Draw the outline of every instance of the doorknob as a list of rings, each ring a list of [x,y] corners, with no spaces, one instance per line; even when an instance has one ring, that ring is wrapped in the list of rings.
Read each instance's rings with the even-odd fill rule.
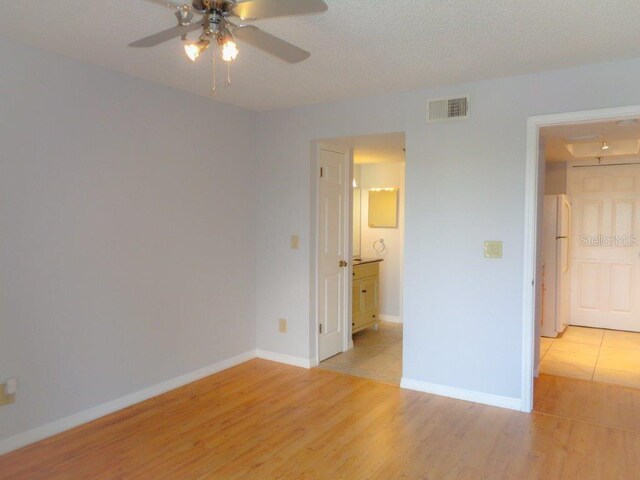
[[[346,267],[348,264],[349,263],[343,260],[340,260],[339,263],[339,267]]]

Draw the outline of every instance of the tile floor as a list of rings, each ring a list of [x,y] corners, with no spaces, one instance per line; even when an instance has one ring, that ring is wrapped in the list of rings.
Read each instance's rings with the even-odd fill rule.
[[[542,337],[540,348],[541,352],[540,373],[604,383],[640,388],[640,333],[627,332],[570,326],[563,334],[555,339]]]
[[[361,331],[353,335],[354,348],[346,352],[339,354],[320,363],[319,368],[335,371],[355,376],[369,378],[382,382],[399,385],[402,374],[402,339],[403,331],[402,324],[397,324],[385,322],[380,322],[378,331],[370,328]]]

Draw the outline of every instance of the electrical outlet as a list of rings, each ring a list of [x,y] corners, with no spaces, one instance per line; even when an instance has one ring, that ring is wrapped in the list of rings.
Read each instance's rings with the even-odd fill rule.
[[[5,405],[11,404],[15,402],[15,396],[17,388],[17,383],[15,378],[11,378],[5,383],[0,385],[0,406]]]
[[[291,236],[291,249],[299,249],[299,235],[294,234],[294,235]]]
[[[279,333],[287,333],[287,320],[285,319],[279,319]]]

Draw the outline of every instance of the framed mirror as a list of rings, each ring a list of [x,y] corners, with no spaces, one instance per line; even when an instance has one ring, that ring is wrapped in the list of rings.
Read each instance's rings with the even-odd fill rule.
[[[368,223],[370,228],[398,228],[398,188],[380,188],[369,190],[368,217]]]

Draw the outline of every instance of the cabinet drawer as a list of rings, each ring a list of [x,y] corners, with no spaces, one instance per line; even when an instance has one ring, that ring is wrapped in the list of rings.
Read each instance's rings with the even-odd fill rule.
[[[366,277],[377,276],[379,271],[379,262],[374,262],[376,263],[371,263],[359,265],[353,267],[353,279],[355,280]]]
[[[378,319],[376,313],[369,312],[357,316],[353,318],[352,327],[352,332],[356,332],[368,327],[374,324]]]
[[[354,323],[356,324],[356,327],[369,324],[378,320],[377,315],[375,312],[368,312],[358,316]]]

